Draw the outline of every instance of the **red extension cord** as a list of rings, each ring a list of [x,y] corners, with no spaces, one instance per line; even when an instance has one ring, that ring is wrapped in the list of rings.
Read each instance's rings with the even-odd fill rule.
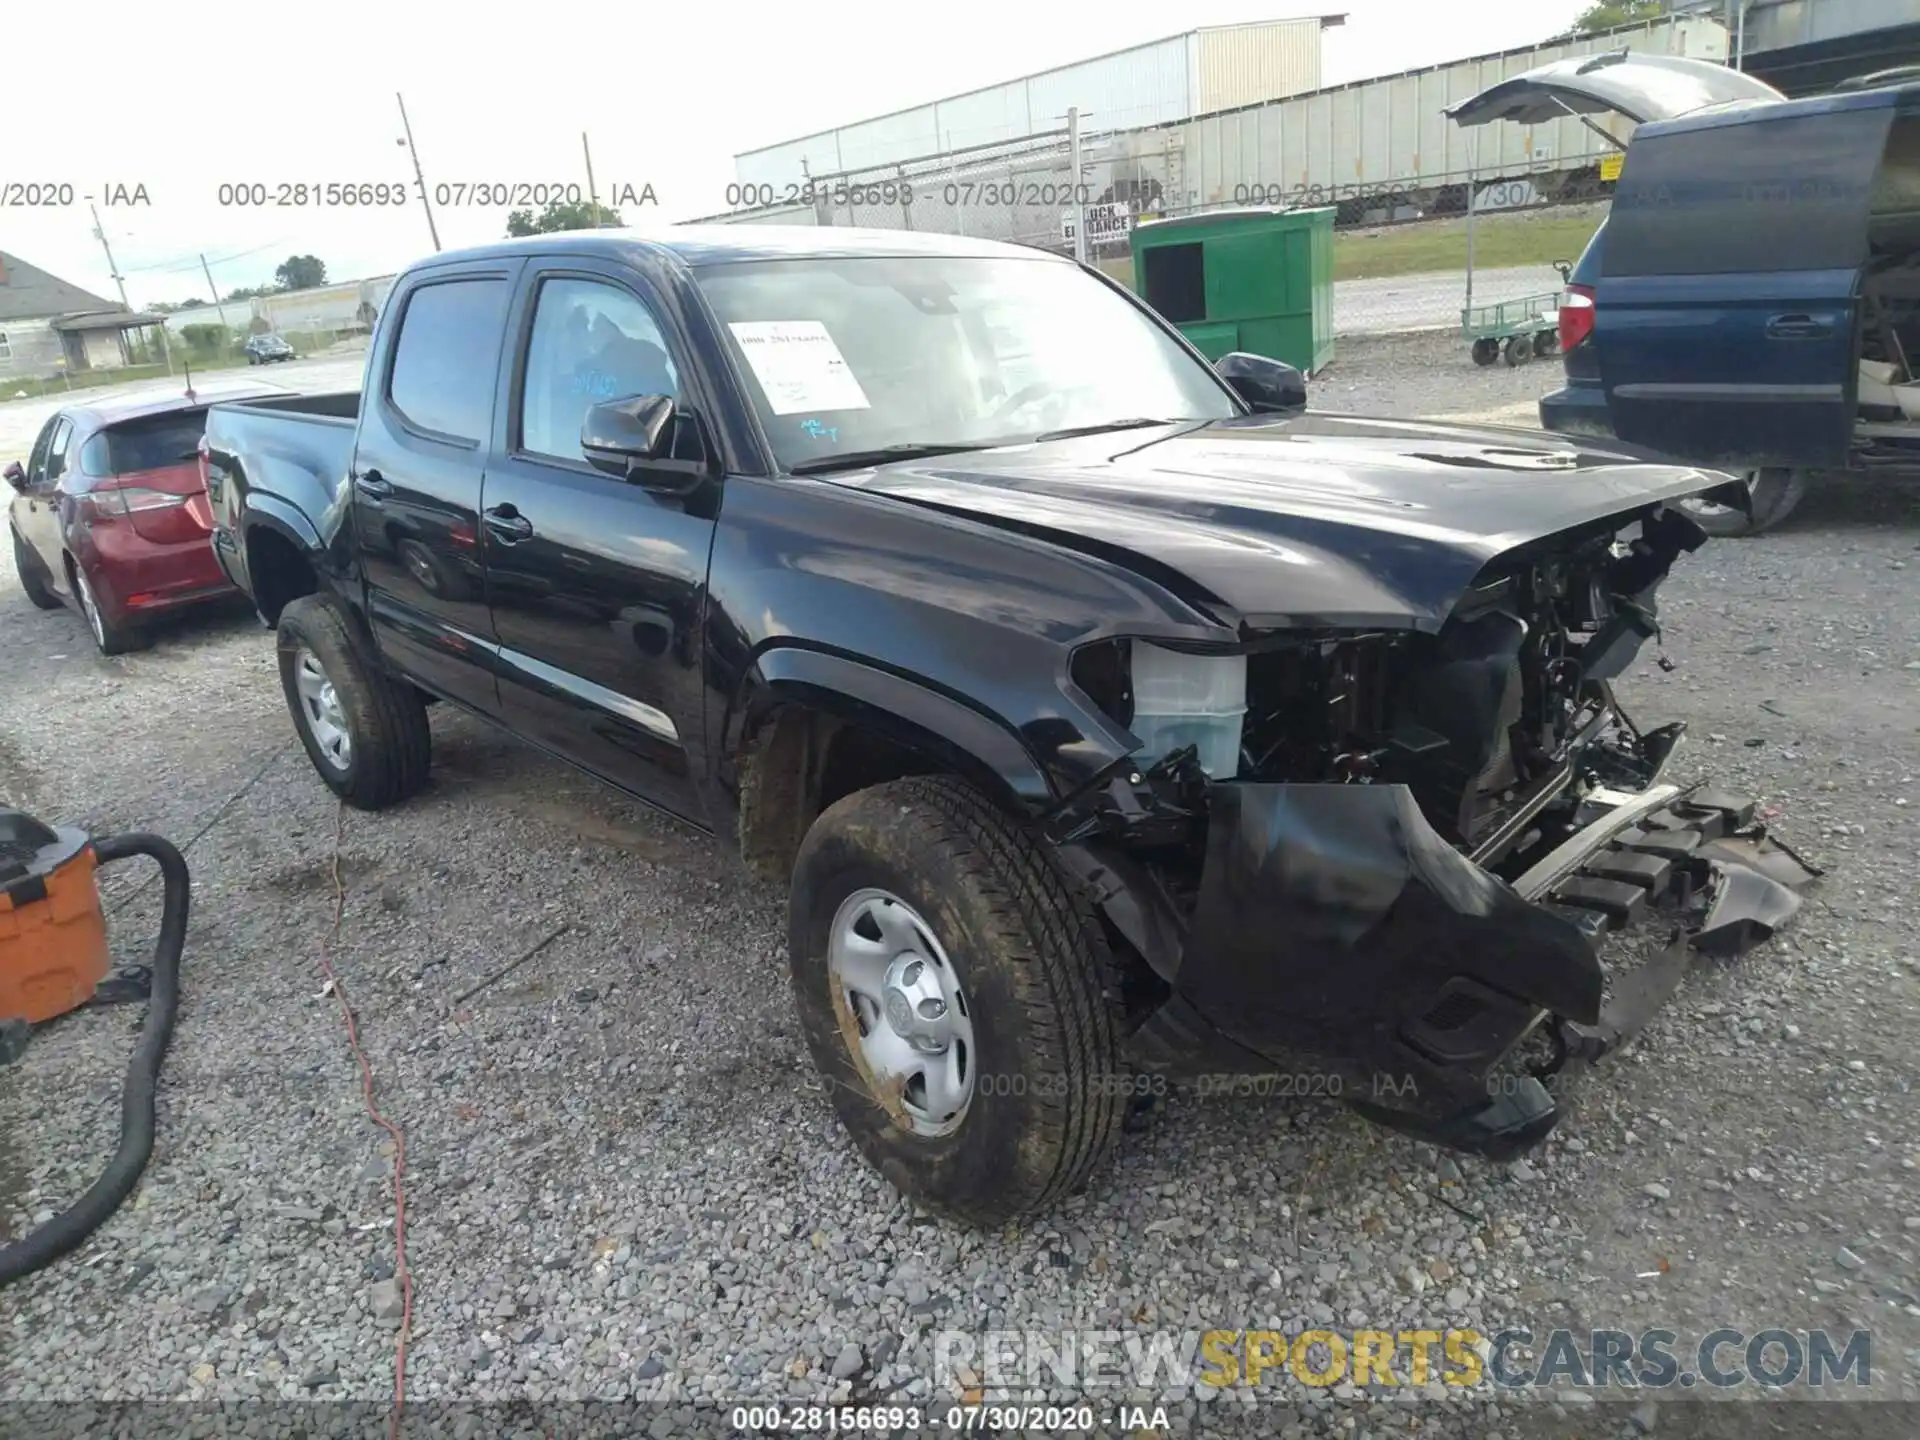
[[[388,1429],[390,1440],[397,1440],[405,1397],[405,1370],[412,1309],[412,1284],[405,1251],[406,1221],[404,1181],[405,1147],[403,1131],[380,1111],[375,1100],[371,1068],[359,1038],[357,1018],[328,956],[329,941],[338,939],[343,920],[345,892],[340,873],[340,851],[344,820],[344,802],[337,808],[331,872],[335,895],[333,920],[328,935],[322,937],[318,960],[342,1012],[352,1053],[359,1068],[364,1105],[371,1119],[390,1136],[394,1144],[393,1179],[395,1214],[395,1272],[402,1292],[402,1316],[395,1349],[394,1394]]]

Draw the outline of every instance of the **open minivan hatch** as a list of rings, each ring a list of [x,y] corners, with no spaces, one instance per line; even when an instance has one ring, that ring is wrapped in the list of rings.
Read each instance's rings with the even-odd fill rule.
[[[1593,285],[1593,342],[1613,435],[1668,458],[1751,475],[1920,463],[1920,81],[1789,100],[1763,81],[1708,61],[1617,52],[1556,61],[1490,87],[1446,112],[1462,126],[1616,112],[1636,122],[1614,191],[1599,274]]]

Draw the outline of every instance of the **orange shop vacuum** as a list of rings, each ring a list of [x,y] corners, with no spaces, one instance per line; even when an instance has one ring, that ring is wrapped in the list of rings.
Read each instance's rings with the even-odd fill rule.
[[[190,894],[189,873],[180,851],[158,836],[136,833],[95,840],[78,829],[50,827],[17,809],[0,804],[0,1063],[19,1064],[33,1029],[83,1006],[146,1001],[148,1009],[123,1088],[121,1137],[105,1171],[73,1205],[16,1242],[0,1248],[0,1287],[35,1271],[75,1248],[116,1210],[133,1189],[150,1156],[154,1139],[156,1082],[177,1012],[179,967],[186,933]],[[158,863],[163,884],[162,920],[153,965],[113,972],[97,882],[98,867],[143,854]]]

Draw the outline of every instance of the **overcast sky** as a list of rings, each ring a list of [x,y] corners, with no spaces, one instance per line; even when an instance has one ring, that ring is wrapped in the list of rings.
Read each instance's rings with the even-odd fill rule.
[[[114,1],[9,7],[8,52],[61,58],[58,63],[10,65],[0,139],[0,183],[69,182],[79,196],[143,184],[152,204],[99,211],[134,306],[207,295],[196,256],[206,253],[221,291],[266,281],[290,253],[317,253],[335,280],[389,273],[432,247],[419,202],[371,212],[221,207],[218,186],[224,182],[406,182],[412,177],[394,94],[402,91],[429,186],[442,182],[582,181],[581,132],[590,134],[599,191],[652,185],[660,205],[623,213],[642,229],[723,210],[735,153],[1197,27],[1345,9],[1348,23],[1325,34],[1325,81],[1331,84],[1541,41],[1566,28],[1582,0],[1352,0],[1344,7],[1244,0],[1044,6],[1025,0],[975,0],[958,7],[847,0],[555,9],[452,7],[411,0],[341,0],[295,8],[212,0],[183,7]],[[115,292],[84,202],[67,209],[0,208],[0,248],[111,298]],[[504,208],[446,208],[435,214],[445,247],[503,237]]]

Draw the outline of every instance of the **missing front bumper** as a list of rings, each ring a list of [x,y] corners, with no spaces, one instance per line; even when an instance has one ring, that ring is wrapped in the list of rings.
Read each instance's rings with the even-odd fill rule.
[[[1555,1082],[1629,1042],[1672,997],[1699,952],[1737,953],[1766,938],[1799,908],[1798,892],[1819,872],[1754,824],[1753,802],[1700,787],[1589,791],[1565,840],[1509,884],[1440,838],[1404,786],[1221,784],[1210,787],[1208,850],[1198,901],[1172,982],[1173,996],[1132,1038],[1139,1063],[1177,1070],[1273,1068],[1318,1055],[1342,1078],[1341,1093],[1370,1118],[1450,1147],[1504,1160],[1536,1145],[1559,1121]],[[1660,917],[1675,931],[1660,954],[1633,968],[1610,974],[1599,953],[1608,934]],[[1507,1063],[1521,1040],[1543,1027],[1554,1054],[1530,1073],[1513,1074]]]

